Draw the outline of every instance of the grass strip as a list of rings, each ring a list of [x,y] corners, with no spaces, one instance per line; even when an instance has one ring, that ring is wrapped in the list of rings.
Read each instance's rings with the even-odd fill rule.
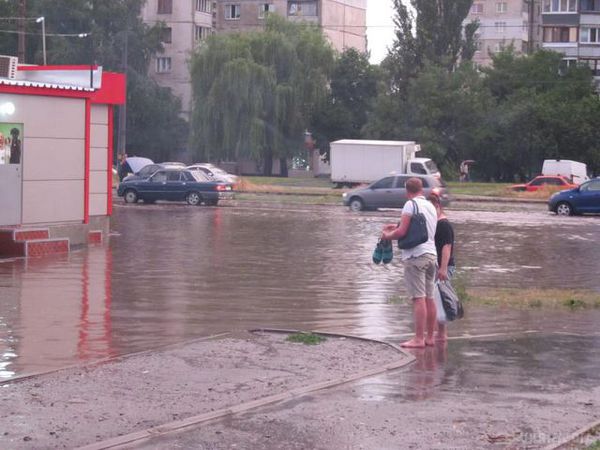
[[[312,333],[304,333],[300,332],[289,335],[286,339],[287,341],[295,343],[301,343],[305,345],[317,345],[327,340],[325,337]]]

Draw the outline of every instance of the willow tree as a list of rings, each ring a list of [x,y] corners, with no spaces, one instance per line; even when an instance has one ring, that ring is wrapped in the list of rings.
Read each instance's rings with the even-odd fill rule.
[[[305,131],[311,122],[313,116],[327,98],[330,72],[333,66],[334,52],[319,28],[311,24],[290,22],[274,15],[268,19],[264,30],[211,36],[192,56],[191,69],[193,90],[192,145],[197,158],[207,160],[236,160],[249,158],[261,162],[264,174],[271,175],[273,159],[280,158],[283,174],[287,174],[287,159],[301,151]]]

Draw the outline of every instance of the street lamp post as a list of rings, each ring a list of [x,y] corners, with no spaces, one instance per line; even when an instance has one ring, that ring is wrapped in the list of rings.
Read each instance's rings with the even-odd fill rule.
[[[43,16],[36,19],[36,23],[41,23],[42,27],[42,37],[43,57],[43,65],[47,65],[46,46],[46,42],[45,21],[45,17]]]

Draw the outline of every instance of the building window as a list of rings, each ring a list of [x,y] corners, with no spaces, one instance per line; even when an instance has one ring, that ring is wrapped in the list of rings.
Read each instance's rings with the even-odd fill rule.
[[[482,46],[481,35],[477,33],[475,35],[474,33],[473,39],[474,43],[475,51],[478,52],[482,50]]]
[[[274,12],[275,10],[275,5],[273,4],[267,3],[263,3],[259,5],[259,11],[258,15],[259,19],[263,19],[269,14]]]
[[[318,16],[318,12],[317,1],[312,0],[310,1],[288,1],[288,15],[296,17],[314,17]]]
[[[172,0],[158,0],[158,6],[157,13],[160,14],[172,14]]]
[[[577,13],[577,0],[543,0],[543,13]]]
[[[577,27],[544,27],[543,32],[543,43],[577,43]]]
[[[506,22],[495,22],[495,28],[496,32],[500,33],[504,33],[506,30]]]
[[[196,11],[210,13],[211,11],[211,6],[212,0],[196,0]]]
[[[228,20],[239,20],[241,16],[241,5],[239,4],[226,4],[225,6],[224,4],[225,12],[225,19]]]
[[[580,43],[592,43],[596,44],[600,43],[600,28],[590,27],[586,27],[582,26],[580,30]]]
[[[164,73],[171,72],[172,65],[171,64],[171,58],[169,57],[157,57],[156,62],[156,72],[159,73]]]
[[[583,65],[587,65],[590,69],[592,71],[592,75],[597,77],[600,76],[600,59],[584,59],[586,60],[581,60],[581,64]]]
[[[471,13],[474,14],[483,14],[483,7],[484,7],[483,3],[473,3],[472,7],[471,8]]]
[[[494,52],[497,53],[498,53],[504,50],[505,48],[505,43],[503,42],[499,42],[495,44]]]
[[[164,43],[168,43],[166,44],[172,43],[172,28],[168,27],[163,27],[161,30],[161,42]]]
[[[507,3],[505,2],[497,2],[496,5],[496,12],[499,13],[506,13],[507,11]]]
[[[211,31],[211,29],[207,27],[197,26],[196,24],[195,29],[195,41],[200,41],[204,40],[210,35]]]
[[[600,12],[600,0],[580,0],[580,4],[581,12]]]

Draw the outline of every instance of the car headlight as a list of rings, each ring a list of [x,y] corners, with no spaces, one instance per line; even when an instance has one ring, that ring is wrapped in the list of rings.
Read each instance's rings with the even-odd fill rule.
[[[345,198],[349,195],[347,193],[343,193],[342,196],[344,198]]]

